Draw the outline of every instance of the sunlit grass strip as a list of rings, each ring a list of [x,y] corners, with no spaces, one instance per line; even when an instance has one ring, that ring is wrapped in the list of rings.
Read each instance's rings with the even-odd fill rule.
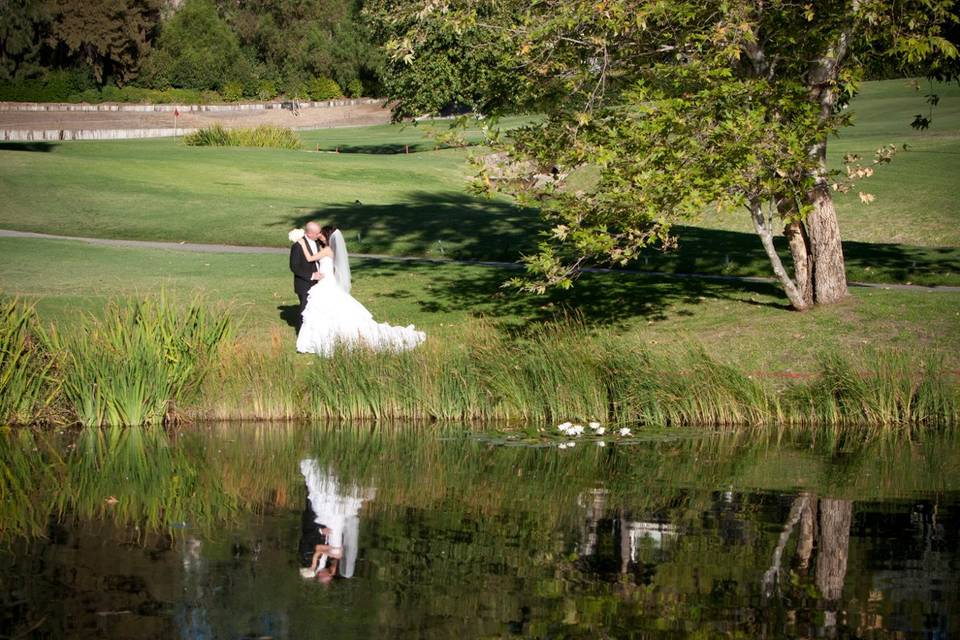
[[[27,390],[21,398],[2,399],[10,421],[64,420],[85,425],[140,425],[194,419],[390,421],[494,423],[524,425],[596,420],[608,424],[679,426],[801,425],[834,427],[853,426],[884,430],[904,427],[953,426],[960,422],[960,379],[944,370],[942,358],[892,351],[868,351],[851,360],[836,353],[823,355],[820,368],[809,380],[787,382],[746,374],[698,346],[672,351],[654,349],[628,336],[597,335],[576,320],[544,326],[522,336],[510,337],[481,322],[467,325],[457,341],[430,340],[413,351],[399,353],[340,348],[333,359],[294,354],[288,338],[278,332],[269,348],[229,339],[228,315],[197,303],[178,305],[162,296],[152,300],[111,303],[100,318],[88,317],[62,335],[55,327],[40,335],[48,356],[23,355],[31,339],[24,310],[4,306],[5,345],[2,385]],[[57,402],[44,408],[55,392]]]
[[[33,308],[13,299],[0,301],[0,423],[32,423],[46,412],[59,389],[58,381],[51,374],[53,362],[48,352],[44,349]]]
[[[270,125],[261,125],[254,128],[246,128],[224,129],[219,123],[184,136],[183,141],[187,146],[228,146],[251,147],[264,147],[296,150],[302,147],[301,139],[291,129]]]
[[[572,419],[624,424],[725,426],[766,425],[855,426],[883,429],[905,426],[951,426],[960,422],[957,379],[944,370],[940,358],[884,351],[862,353],[856,363],[835,354],[824,356],[821,369],[808,381],[784,381],[744,373],[696,346],[675,352],[656,351],[626,337],[595,337],[577,324],[543,328],[523,338],[509,339],[482,325],[465,332],[458,343],[430,341],[413,352],[398,353],[343,350],[331,359],[292,355],[278,345],[274,354],[238,350],[226,370],[214,377],[196,406],[196,417],[276,420],[314,418],[339,420],[416,421],[540,424]]]

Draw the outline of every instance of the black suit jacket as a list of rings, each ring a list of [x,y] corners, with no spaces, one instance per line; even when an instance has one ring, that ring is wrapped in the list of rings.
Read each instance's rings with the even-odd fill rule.
[[[317,271],[316,263],[307,262],[299,242],[291,244],[289,263],[290,269],[294,275],[294,290],[298,295],[307,293],[311,287],[315,285],[317,281],[311,279],[312,274]],[[306,243],[308,253],[313,254],[310,249],[309,243]]]

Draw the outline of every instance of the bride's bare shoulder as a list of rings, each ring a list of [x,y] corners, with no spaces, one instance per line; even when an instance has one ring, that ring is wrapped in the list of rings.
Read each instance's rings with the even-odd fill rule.
[[[318,253],[322,256],[330,256],[334,255],[332,249],[328,246],[324,246]]]

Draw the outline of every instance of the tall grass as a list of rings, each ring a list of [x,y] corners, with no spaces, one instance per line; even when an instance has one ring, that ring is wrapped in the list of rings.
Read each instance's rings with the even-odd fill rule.
[[[226,314],[214,312],[196,302],[182,308],[163,295],[155,300],[113,302],[107,305],[102,318],[89,317],[79,328],[63,334],[53,328],[46,336],[46,344],[55,357],[62,386],[61,398],[65,410],[75,421],[85,425],[138,425],[174,421],[181,417],[177,405],[193,400],[209,370],[220,343],[228,336],[229,324]]]
[[[0,404],[11,422],[61,417],[85,425],[139,425],[190,419],[292,420],[297,419],[490,423],[536,425],[567,420],[667,426],[723,426],[756,425],[854,426],[885,430],[902,427],[955,426],[960,422],[960,386],[938,357],[891,351],[871,351],[852,358],[833,353],[824,355],[818,371],[808,380],[790,381],[747,374],[696,346],[669,351],[653,349],[630,336],[596,335],[575,320],[542,327],[521,336],[510,337],[482,322],[468,325],[456,341],[429,340],[416,350],[400,353],[341,348],[333,359],[294,354],[288,337],[276,332],[269,348],[229,338],[227,315],[199,304],[177,305],[162,296],[155,300],[111,303],[100,318],[88,317],[64,333],[51,327],[38,351],[32,350],[29,313],[15,306],[4,307],[3,389],[10,389]]]
[[[571,419],[627,424],[727,426],[780,424],[818,426],[858,426],[885,429],[901,426],[951,426],[960,421],[960,387],[938,358],[888,351],[863,353],[855,360],[832,354],[823,357],[821,369],[808,381],[788,381],[745,373],[696,346],[671,352],[654,350],[628,337],[597,337],[575,324],[542,328],[522,338],[507,338],[483,325],[471,328],[457,343],[430,341],[415,351],[397,354],[353,349],[330,359],[293,355],[281,340],[272,354],[236,351],[229,369],[243,373],[213,378],[196,406],[198,417],[292,419],[459,421],[540,424]]]
[[[31,423],[38,419],[47,410],[58,391],[58,382],[52,375],[53,361],[49,353],[45,350],[33,308],[13,299],[0,301],[0,423]]]
[[[254,128],[246,128],[224,129],[219,123],[212,126],[200,129],[193,133],[184,136],[183,141],[187,146],[230,146],[253,147],[265,147],[295,150],[302,148],[302,144],[297,134],[290,129],[271,125],[261,125]]]

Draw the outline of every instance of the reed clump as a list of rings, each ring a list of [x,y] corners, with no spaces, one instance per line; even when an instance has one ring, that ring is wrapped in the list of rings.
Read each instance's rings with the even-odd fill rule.
[[[47,412],[59,389],[59,384],[52,374],[53,361],[41,338],[41,332],[33,307],[14,299],[0,300],[0,424],[7,423],[24,424],[34,422]]]
[[[101,318],[90,316],[81,325],[64,334],[54,328],[44,335],[46,347],[54,356],[56,364],[55,374],[60,384],[60,404],[72,421],[88,426],[105,425],[138,425],[177,421],[182,415],[177,407],[193,400],[212,365],[219,346],[229,333],[230,324],[226,314],[214,312],[195,301],[183,308],[164,296],[154,299],[109,303]]]
[[[254,128],[244,128],[226,129],[217,123],[184,136],[183,141],[187,146],[230,146],[276,148],[294,150],[302,149],[302,142],[295,132],[287,128],[270,125],[261,125]]]

